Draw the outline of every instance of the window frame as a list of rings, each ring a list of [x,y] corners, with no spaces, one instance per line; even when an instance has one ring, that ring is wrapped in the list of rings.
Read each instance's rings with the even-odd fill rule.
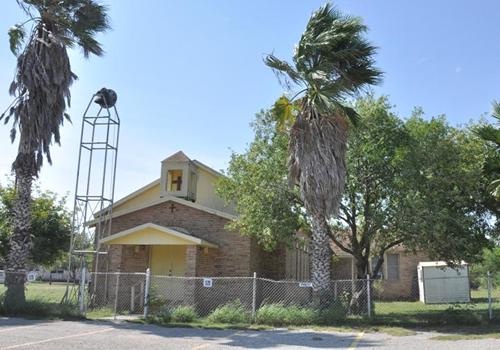
[[[399,253],[387,253],[385,259],[384,258],[386,265],[385,267],[386,271],[386,279],[392,281],[396,281],[400,280],[401,276],[400,276],[401,256]],[[397,274],[396,277],[391,277],[391,275],[389,272],[389,265],[391,265],[391,268],[395,266]],[[390,264],[389,263],[389,256],[393,256],[398,258],[396,264]]]
[[[183,169],[168,169],[167,172],[167,182],[166,186],[167,188],[167,192],[173,193],[178,192],[182,192],[184,184],[185,184],[184,177],[184,173]],[[180,184],[180,188],[178,189],[177,190],[178,186],[176,186],[176,187],[175,191],[173,188],[174,182],[174,174],[178,172],[180,172],[181,183]],[[176,182],[175,185],[176,185],[178,184]]]

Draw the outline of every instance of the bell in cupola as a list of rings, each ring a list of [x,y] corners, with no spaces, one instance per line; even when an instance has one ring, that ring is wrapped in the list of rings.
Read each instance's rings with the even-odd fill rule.
[[[117,100],[117,95],[115,91],[111,89],[103,88],[96,93],[96,97],[94,101],[94,102],[98,104],[103,108],[110,108],[114,106]]]

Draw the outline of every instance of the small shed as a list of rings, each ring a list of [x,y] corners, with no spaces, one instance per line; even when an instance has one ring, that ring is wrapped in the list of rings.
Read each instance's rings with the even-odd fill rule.
[[[435,261],[431,262],[420,262],[417,267],[418,275],[419,293],[420,301],[426,304],[451,303],[467,303],[471,301],[470,293],[469,270],[468,265],[464,262],[453,268],[449,267],[446,262],[440,261]]]

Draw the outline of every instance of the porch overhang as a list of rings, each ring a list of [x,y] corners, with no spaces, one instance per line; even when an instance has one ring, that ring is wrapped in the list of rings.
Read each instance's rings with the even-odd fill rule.
[[[218,246],[212,243],[191,235],[187,232],[179,228],[161,226],[153,223],[146,223],[114,234],[106,237],[100,240],[101,244],[114,245],[195,245],[214,248],[218,248]]]

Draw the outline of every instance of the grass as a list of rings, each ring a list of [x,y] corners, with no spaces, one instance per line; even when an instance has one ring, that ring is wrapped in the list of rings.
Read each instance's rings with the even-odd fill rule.
[[[484,325],[480,327],[445,327],[436,330],[443,334],[430,338],[434,340],[448,341],[465,340],[488,339],[500,339],[500,325],[496,324],[491,324],[487,325]]]
[[[496,332],[498,333],[475,334],[462,334],[444,335],[436,336],[431,338],[432,340],[451,341],[466,340],[487,339],[500,339],[500,332]]]
[[[212,322],[206,319],[199,319],[195,321],[186,323],[184,322],[164,322],[160,319],[155,317],[149,317],[146,319],[141,318],[133,320],[126,321],[131,323],[148,324],[153,324],[160,325],[164,327],[173,328],[188,328],[211,329],[224,330],[228,329],[243,330],[267,330],[275,328],[268,325],[264,325],[245,323],[226,323]]]
[[[59,303],[62,299],[64,295],[66,288],[66,283],[62,282],[53,282],[51,285],[46,282],[31,282],[26,284],[26,300],[34,300],[46,302],[51,303]],[[4,285],[0,283],[0,295],[3,295],[6,289]]]
[[[321,332],[343,332],[354,333],[363,331],[369,333],[385,333],[394,336],[409,336],[417,334],[416,330],[399,327],[373,326],[363,325],[365,326],[349,326],[316,326],[308,327],[306,328]],[[304,327],[292,327],[289,329],[304,329]]]
[[[97,320],[102,319],[109,318],[114,316],[114,309],[109,307],[105,307],[103,308],[88,310],[86,313],[86,318],[92,320]]]
[[[26,303],[21,309],[11,310],[3,305],[1,305],[1,299],[6,289],[4,285],[0,285],[0,315],[19,316],[30,318],[45,318],[68,319],[77,319],[81,318],[75,305],[61,304],[66,288],[66,283],[54,283],[50,284],[45,282],[31,282],[26,285]]]
[[[492,296],[496,301],[494,305],[494,314],[497,318],[492,324],[487,321],[487,290],[482,289],[472,292],[472,304],[449,304],[427,305],[418,301],[412,302],[390,302],[376,301],[374,307],[374,316],[369,319],[365,317],[349,317],[334,322],[327,326],[320,326],[294,319],[290,313],[290,322],[282,322],[276,321],[275,316],[283,311],[275,306],[273,310],[268,310],[267,315],[262,311],[260,320],[262,324],[251,324],[247,310],[241,309],[241,305],[231,304],[221,307],[216,316],[211,318],[193,319],[192,310],[179,310],[183,314],[167,322],[152,317],[145,321],[140,319],[134,322],[144,322],[155,323],[168,327],[181,327],[223,329],[247,329],[258,330],[269,329],[277,325],[281,325],[299,329],[307,328],[319,331],[350,332],[362,331],[369,332],[381,332],[396,336],[405,336],[415,334],[415,330],[433,330],[447,334],[437,336],[432,339],[439,340],[450,340],[496,338],[500,338],[500,289],[494,290]],[[26,287],[27,307],[16,314],[30,318],[49,318],[72,319],[79,318],[76,308],[72,305],[60,305],[66,287],[65,283],[30,282]],[[113,316],[113,310],[109,308],[88,311],[87,319],[100,319]],[[4,286],[0,284],[0,299],[5,290]],[[191,320],[193,322],[179,322],[179,320]],[[0,314],[5,313],[0,304]],[[294,312],[299,316],[300,312]]]
[[[375,315],[370,321],[370,323],[392,326],[419,327],[452,324],[461,324],[475,325],[488,323],[488,308],[487,291],[482,289],[471,292],[472,302],[469,304],[425,304],[418,301],[409,301],[393,302],[375,301]],[[497,301],[493,303],[494,315],[500,316],[500,289],[493,290],[492,297]]]

